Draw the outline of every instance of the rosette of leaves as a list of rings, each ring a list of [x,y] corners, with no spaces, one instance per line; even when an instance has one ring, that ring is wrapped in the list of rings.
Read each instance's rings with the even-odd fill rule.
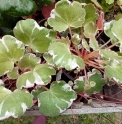
[[[121,76],[122,70],[121,72],[122,66],[121,65],[122,61],[121,52],[121,45],[122,37],[120,32],[122,28],[118,26],[122,21],[121,19],[112,23],[110,30],[106,30],[108,36],[113,35],[119,40],[120,55],[116,52],[111,50],[109,47],[104,49],[104,45],[100,47],[96,37],[99,34],[96,23],[98,16],[96,13],[97,9],[91,3],[84,6],[78,2],[74,1],[72,2],[68,0],[62,0],[57,2],[54,8],[51,13],[51,17],[47,21],[51,29],[46,28],[39,25],[35,20],[31,19],[22,20],[17,23],[13,30],[15,37],[9,35],[3,36],[0,40],[0,76],[7,76],[10,80],[14,80],[17,89],[12,92],[8,89],[1,87],[0,112],[1,120],[10,116],[16,117],[20,116],[24,113],[26,109],[31,107],[33,98],[38,100],[38,106],[41,113],[47,116],[57,116],[68,108],[77,98],[76,92],[81,93],[85,91],[86,94],[100,92],[104,83],[103,75],[104,75],[111,79],[111,78],[120,83],[122,82]],[[66,82],[62,80],[56,81],[58,80],[53,78],[56,77],[59,70],[66,70],[66,72],[72,72],[75,76],[74,84],[71,86]],[[75,30],[72,34],[72,29],[81,29],[81,33],[75,32]],[[60,71],[60,77],[63,72],[64,71]],[[9,105],[11,97],[12,103]],[[18,101],[16,106],[15,101]],[[67,32],[64,36],[64,32]],[[53,74],[55,76],[52,78]],[[26,91],[27,89],[30,93]]]

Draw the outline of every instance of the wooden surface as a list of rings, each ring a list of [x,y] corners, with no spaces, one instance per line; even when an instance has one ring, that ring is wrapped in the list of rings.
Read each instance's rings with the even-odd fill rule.
[[[109,103],[103,103],[94,101],[93,103],[92,101],[92,103],[88,105],[89,104],[84,104],[84,105],[81,103],[73,103],[72,107],[69,109],[68,108],[65,112],[61,113],[67,115],[74,114],[82,114],[97,113],[107,113],[118,112],[122,112],[122,106],[121,104]],[[37,116],[42,114],[40,113],[37,106],[35,106],[30,109],[26,111],[24,115],[27,116],[31,115],[35,116],[33,115]]]

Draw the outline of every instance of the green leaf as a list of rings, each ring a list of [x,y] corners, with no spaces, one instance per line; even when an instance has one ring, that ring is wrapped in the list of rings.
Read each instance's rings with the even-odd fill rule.
[[[109,4],[105,2],[107,1],[103,0],[98,0],[98,1],[102,7],[104,12],[110,12],[111,7],[112,9],[113,4]]]
[[[41,60],[40,58],[35,56],[35,54],[29,53],[27,54],[26,54],[23,56],[19,62],[19,66],[22,68],[27,69],[34,69],[35,66],[39,64],[40,64]]]
[[[103,77],[102,79],[102,74],[98,71],[95,69],[93,69],[91,73],[90,71],[88,74],[89,78],[89,81],[90,89],[89,89],[86,91],[92,93],[96,92],[100,92],[102,89],[102,87],[105,83]]]
[[[98,50],[99,48],[98,42],[95,37],[96,36],[91,35],[90,39],[89,43],[90,41],[90,47],[94,49],[92,50]]]
[[[88,22],[90,23],[85,24],[84,29],[84,35],[88,38],[92,37],[91,36],[91,35],[94,36],[95,36],[97,32],[97,28],[95,24],[92,22]]]
[[[43,56],[46,61],[47,64],[54,66],[56,64],[54,64],[52,56],[48,53],[44,53]]]
[[[51,80],[51,75],[55,75],[56,73],[57,72],[53,69],[55,68],[53,68],[49,65],[45,64],[39,64],[41,65],[37,65],[34,69],[33,74],[35,76],[36,82],[35,80],[36,84],[41,85],[47,85]]]
[[[34,83],[35,79],[35,78],[32,72],[30,71],[28,72],[26,72],[21,75],[18,77],[16,85],[18,89],[22,89],[24,86],[24,88],[28,88],[33,87],[35,82]]]
[[[49,25],[55,29],[53,30],[56,30],[60,32],[64,31],[69,27],[73,27],[78,28],[76,27],[81,27],[85,19],[85,11],[80,4],[81,3],[79,3],[75,1],[71,3],[70,1],[66,0],[62,0],[58,2],[57,2],[55,6],[55,9],[51,12],[51,16],[48,20]]]
[[[81,94],[84,90],[84,85],[85,83],[84,78],[85,77],[81,76],[79,78],[74,81],[74,84],[73,89],[77,92],[81,92]]]
[[[34,98],[37,99],[37,96],[41,93],[45,91],[45,89],[39,87],[35,90],[34,90],[31,92]]]
[[[46,6],[51,4],[56,1],[54,0],[34,0],[37,2],[41,5]]]
[[[81,40],[79,35],[78,34],[74,34],[72,37],[72,42],[77,45],[80,43],[80,39]]]
[[[118,62],[121,62],[122,60],[122,56],[120,56],[117,54],[118,53],[110,50],[105,49],[101,49],[100,52],[99,52],[102,58],[109,61],[114,61],[114,60]]]
[[[43,27],[40,27],[36,21],[32,19],[25,19],[27,20],[22,20],[17,23],[13,31],[16,38],[20,40],[26,45],[33,49],[33,51],[42,53],[47,51],[47,49],[51,41],[51,39],[49,37],[49,30]]]
[[[18,89],[13,92],[12,92],[9,90],[1,86],[0,87],[0,95],[1,93],[0,98],[0,120],[2,120],[12,116],[12,117],[17,118],[24,114],[26,110],[27,109],[31,107],[32,107],[32,100],[33,98],[31,94],[24,90],[18,90]]]
[[[53,117],[58,115],[64,111],[69,107],[70,107],[73,102],[77,97],[76,93],[72,90],[70,85],[66,84],[66,82],[62,81],[58,81],[60,82],[53,82],[50,88],[50,90],[43,92],[38,95],[39,109],[41,113],[47,116],[51,116]]]
[[[95,22],[97,19],[98,18],[97,11],[96,7],[92,4],[90,3],[91,4],[87,4],[84,8],[86,12],[85,20],[84,24],[85,22],[85,24],[91,22]]]
[[[86,83],[85,82],[85,77],[84,76],[80,76],[79,78],[74,81],[74,85],[73,88],[76,92],[80,92],[83,93],[81,92],[86,91],[86,93],[91,93],[100,92],[102,89],[102,87],[105,83],[103,77],[102,79],[102,75],[98,70],[94,69],[93,68],[92,72],[88,72],[88,79]]]
[[[33,70],[34,71],[29,71],[24,73],[18,77],[17,81],[17,85],[16,83],[18,90],[19,88],[22,89],[23,87],[28,88],[33,87],[34,85],[34,83],[38,85],[47,85],[51,80],[51,75],[55,75],[56,73],[56,71],[50,66],[46,64],[39,64],[41,65],[37,65]]]
[[[105,3],[111,4],[115,1],[113,0],[104,0],[107,2]]]
[[[32,0],[3,0],[5,1],[1,0],[0,1],[0,12],[7,13],[5,14],[16,16],[25,16],[30,15],[35,12],[36,8],[36,5],[34,1]]]
[[[90,49],[88,44],[86,40],[84,39],[82,39],[82,44],[85,49],[90,52]]]
[[[18,68],[19,67],[14,67],[12,71],[7,73],[7,75],[9,79],[17,79],[19,75]]]
[[[112,26],[113,28],[113,24],[115,21],[113,19],[112,21],[104,23],[104,31],[107,36],[111,39],[111,41],[113,44],[117,42],[118,40],[114,35],[111,30]]]
[[[23,43],[19,41],[15,38],[14,37],[9,35],[6,35],[1,38],[3,39],[0,39],[0,68],[1,66],[0,71],[0,76],[8,72],[12,71],[12,70],[14,67],[14,63],[20,59],[23,55],[24,53],[24,48],[25,50]]]
[[[70,42],[69,37],[63,38],[65,37],[61,37],[61,39],[56,39],[55,42],[59,42],[67,44],[69,47],[71,42],[71,40]]]
[[[122,34],[121,36],[122,28],[122,24],[121,26],[122,22],[122,18],[120,19],[119,20],[114,22],[113,25],[113,27],[111,28],[113,35],[117,38],[122,42]]]
[[[60,69],[60,67],[63,68],[61,67],[68,69],[66,70],[71,70],[77,68],[77,67],[80,68],[84,68],[84,60],[83,62],[82,58],[79,57],[71,54],[69,47],[70,46],[64,43],[59,42],[55,42],[55,43],[50,44],[48,51],[49,54],[53,56],[53,61]]]
[[[107,77],[110,78],[114,79],[117,83],[122,83],[122,75],[121,77],[122,73],[122,66],[121,65],[117,65],[111,66],[107,65],[105,68],[105,72]]]

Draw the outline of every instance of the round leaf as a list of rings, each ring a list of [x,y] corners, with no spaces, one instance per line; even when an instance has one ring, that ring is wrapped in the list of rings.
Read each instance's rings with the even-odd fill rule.
[[[35,86],[34,85],[35,78],[32,72],[30,71],[25,73],[24,73],[18,77],[16,85],[18,89],[22,89],[23,87],[28,88]]]
[[[51,80],[51,75],[55,75],[56,73],[56,71],[50,66],[46,64],[39,64],[41,65],[37,65],[34,69],[33,74],[35,76],[35,80],[36,84],[40,85],[44,85],[48,84]]]
[[[64,81],[61,81],[57,82],[53,82],[50,88],[50,90],[43,92],[38,95],[39,109],[41,113],[47,116],[56,116],[63,112],[64,111],[69,107],[70,107],[73,102],[77,97],[77,96],[73,90],[72,90],[70,85],[66,84]]]
[[[49,45],[51,41],[51,39],[49,37],[49,30],[43,27],[40,27],[36,21],[32,19],[25,19],[27,20],[22,20],[17,23],[13,31],[16,38],[20,40],[26,45],[33,49],[36,52],[42,52],[40,53],[46,52]]]
[[[74,81],[74,84],[73,89],[77,92],[83,92],[84,90],[84,83],[85,85],[84,78],[82,77],[80,77]]]
[[[92,72],[88,72],[88,80],[89,81],[85,82],[85,77],[83,76],[80,77],[74,81],[74,84],[73,89],[77,92],[83,92],[84,90],[88,93],[91,92],[89,93],[100,92],[102,88],[102,87],[104,84],[104,78],[103,80],[102,75],[98,70],[94,69],[93,68]]]
[[[66,0],[62,0],[58,2],[57,3],[54,10],[51,12],[51,16],[52,17],[48,18],[48,21],[49,25],[53,27],[55,31],[56,30],[61,32],[64,31],[69,27],[73,27],[78,28],[76,27],[81,27],[85,19],[85,11],[82,7],[81,4],[75,1],[71,3],[70,1]]]
[[[23,43],[19,41],[15,38],[14,37],[9,35],[5,35],[0,41],[0,76],[10,71],[12,71],[13,67],[14,67],[14,63],[17,61],[23,56],[24,52],[24,47]]]
[[[48,53],[53,56],[53,60],[56,65],[60,68],[61,66],[61,68],[63,67],[67,69],[67,70],[71,70],[77,68],[77,67],[80,68],[84,68],[84,63],[82,59],[82,58],[79,57],[71,54],[69,47],[70,46],[64,43],[59,42],[55,42],[55,43],[50,44],[49,48]]]
[[[36,8],[36,5],[34,1],[32,0],[3,0],[5,1],[1,0],[0,1],[0,12],[3,12],[9,15],[18,16],[26,16],[31,14],[35,12]]]
[[[1,86],[0,87],[0,95],[1,93],[0,98],[0,120],[6,119],[7,118],[11,116],[17,118],[24,114],[26,110],[27,109],[31,107],[32,107],[32,100],[33,98],[31,94],[24,90],[18,90],[18,89],[13,92],[12,92],[9,90]]]
[[[22,89],[23,87],[27,88],[35,86],[34,85],[34,83],[38,85],[44,85],[48,84],[51,80],[51,75],[55,75],[56,73],[56,71],[50,66],[46,64],[39,64],[41,65],[37,65],[33,70],[34,71],[30,71],[23,74],[19,76],[19,78],[17,80],[17,88],[18,88]]]
[[[38,64],[40,64],[41,60],[40,58],[35,56],[35,54],[27,53],[29,54],[25,54],[25,56],[23,56],[19,62],[20,67],[26,69],[32,69]]]
[[[97,69],[93,70],[91,71],[93,72],[88,73],[89,79],[90,90],[89,88],[87,91],[88,92],[92,93],[96,92],[100,92],[102,90],[102,86],[106,83],[104,83],[104,79],[102,78],[102,74],[98,71],[95,70]]]

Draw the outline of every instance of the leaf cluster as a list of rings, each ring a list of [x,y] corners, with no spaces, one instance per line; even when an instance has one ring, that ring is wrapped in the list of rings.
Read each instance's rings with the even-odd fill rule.
[[[104,16],[103,11],[99,8],[100,4],[98,2],[94,1],[83,4],[84,1],[78,1],[61,0],[55,4],[55,8],[51,12],[50,16],[47,20],[47,26],[40,26],[37,21],[31,18],[18,21],[13,29],[13,35],[4,35],[0,40],[0,74],[1,78],[0,83],[0,120],[7,118],[12,116],[16,118],[24,114],[25,110],[33,106],[34,102],[38,104],[39,109],[41,113],[47,116],[57,116],[68,108],[72,105],[73,101],[78,100],[78,95],[81,99],[83,97],[88,100],[92,94],[99,93],[105,83],[110,81],[118,85],[122,83],[122,77],[121,79],[122,71],[122,34],[121,36],[122,29],[121,25],[122,21],[122,18],[108,22],[104,22]],[[23,5],[26,10],[29,7],[33,6],[29,12],[35,11],[35,5],[34,1],[28,1],[18,0],[11,3],[5,1],[4,3],[0,4],[0,10],[2,13],[13,14],[17,13],[21,15],[19,8]],[[103,32],[109,37],[109,41],[105,41],[100,37]],[[47,0],[49,1],[42,3],[44,5],[50,4],[55,1]],[[105,0],[107,4],[111,4],[114,2]],[[65,75],[69,81],[63,79],[63,75]],[[112,48],[116,46],[118,49],[117,51]],[[44,1],[38,0],[35,1],[41,3]],[[12,10],[10,5],[15,5]],[[20,11],[25,13],[29,10]],[[26,7],[26,1],[28,4]],[[19,9],[15,9],[16,6]]]

